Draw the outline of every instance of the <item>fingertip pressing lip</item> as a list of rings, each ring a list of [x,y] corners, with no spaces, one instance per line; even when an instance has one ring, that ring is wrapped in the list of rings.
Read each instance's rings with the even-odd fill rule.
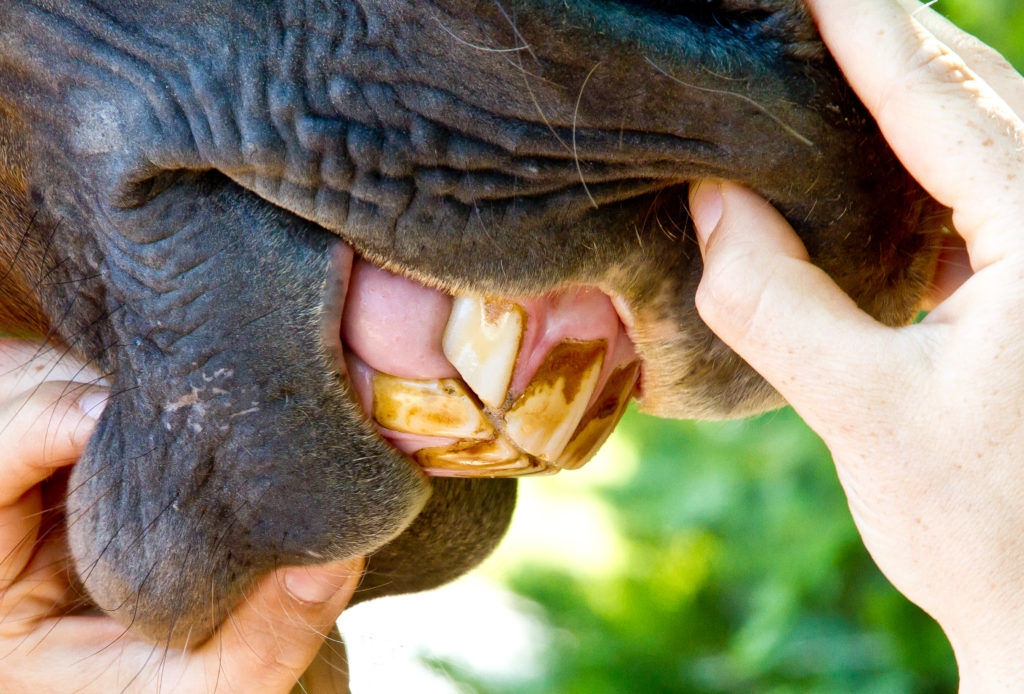
[[[702,254],[704,253],[708,239],[722,218],[723,212],[723,204],[722,187],[719,181],[707,179],[696,182],[691,186],[690,195],[690,212],[694,221],[694,225],[699,247]]]
[[[360,572],[360,562],[356,560],[347,560],[327,566],[305,567],[290,567],[283,572],[282,582],[287,592],[298,602],[312,605],[326,603],[346,588]]]
[[[110,396],[109,390],[105,388],[91,387],[88,392],[79,397],[77,403],[79,408],[85,416],[93,420],[98,420],[106,406]]]

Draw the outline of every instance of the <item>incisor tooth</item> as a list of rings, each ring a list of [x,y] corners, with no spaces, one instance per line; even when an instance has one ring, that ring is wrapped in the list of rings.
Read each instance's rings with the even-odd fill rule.
[[[600,394],[594,403],[587,411],[557,462],[558,467],[565,469],[576,469],[582,466],[593,456],[608,437],[624,413],[635,386],[639,367],[638,363],[634,362],[613,371]]]
[[[443,350],[446,357],[458,371],[469,386],[486,405],[496,409],[503,406],[516,362],[526,322],[526,314],[522,307],[505,300],[463,296],[454,298],[451,314],[443,337]]]
[[[384,427],[402,432],[425,435],[477,440],[487,439],[493,436],[494,430],[462,383],[456,379],[420,380],[404,379],[381,373],[375,373],[373,381],[373,415],[375,420]]]
[[[550,473],[558,471],[542,461],[524,454],[503,437],[499,436],[492,440],[479,442],[460,442],[446,446],[421,449],[413,455],[426,474],[438,476],[481,477],[506,477]]]
[[[566,339],[553,348],[523,393],[505,414],[505,432],[521,449],[546,461],[555,461],[568,443],[582,418],[598,380],[606,349],[606,340],[583,341]]]

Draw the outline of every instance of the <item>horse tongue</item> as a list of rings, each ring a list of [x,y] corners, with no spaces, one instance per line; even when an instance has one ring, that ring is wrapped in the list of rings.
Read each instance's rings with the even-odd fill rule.
[[[456,370],[446,359],[441,348],[442,336],[451,313],[452,301],[450,296],[409,279],[383,270],[360,258],[353,265],[342,320],[342,340],[344,345],[377,371],[396,376],[415,379],[437,379],[459,376]]]

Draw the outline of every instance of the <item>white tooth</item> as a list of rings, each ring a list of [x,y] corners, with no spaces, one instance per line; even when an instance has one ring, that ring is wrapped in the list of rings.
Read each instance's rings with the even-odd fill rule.
[[[487,439],[494,435],[493,428],[461,382],[456,379],[422,380],[404,379],[381,373],[375,373],[373,381],[373,417],[383,427],[402,432],[433,436],[477,440]]]
[[[555,461],[565,448],[583,417],[598,380],[606,349],[606,340],[583,341],[565,340],[553,348],[525,390],[505,415],[505,433],[523,450],[546,461]]]
[[[454,299],[451,313],[443,338],[443,353],[484,404],[497,410],[503,406],[517,359],[526,322],[526,314],[522,307],[506,300],[461,296]]]

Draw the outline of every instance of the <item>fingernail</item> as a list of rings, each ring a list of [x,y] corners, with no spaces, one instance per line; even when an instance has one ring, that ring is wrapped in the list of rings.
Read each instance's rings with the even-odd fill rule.
[[[690,211],[694,221],[699,247],[703,254],[708,238],[720,222],[723,212],[722,188],[720,181],[710,180],[701,180],[691,189],[690,198]]]
[[[105,389],[94,388],[90,390],[78,399],[78,406],[85,415],[93,419],[98,419],[102,413],[109,398],[110,392]]]
[[[324,566],[304,567],[293,567],[285,570],[283,578],[284,586],[289,594],[297,601],[309,604],[326,603],[347,585],[355,573],[352,561],[345,561]]]

